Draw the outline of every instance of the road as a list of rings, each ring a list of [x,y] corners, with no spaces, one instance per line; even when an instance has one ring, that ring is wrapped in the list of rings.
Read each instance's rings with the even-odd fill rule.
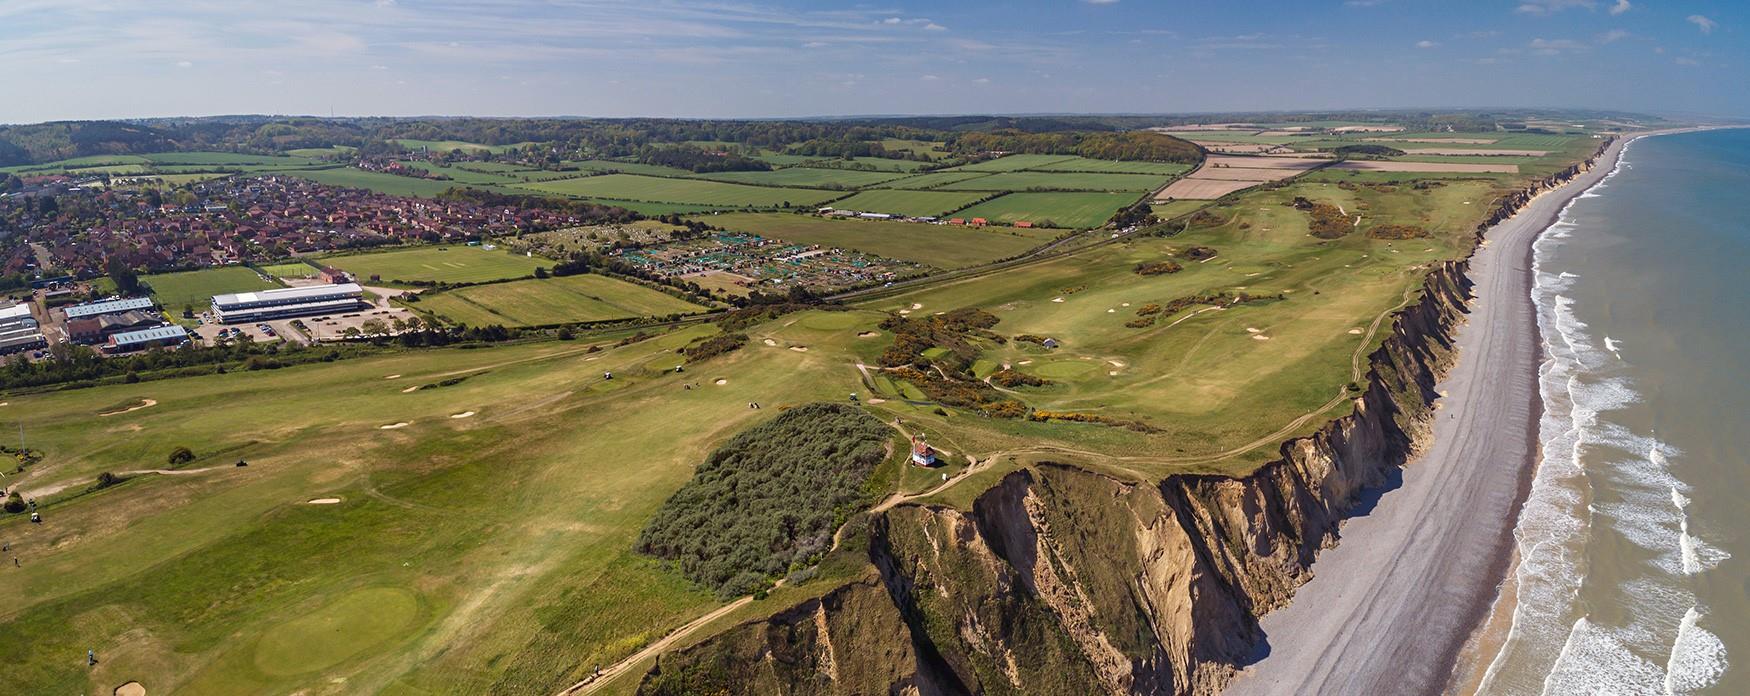
[[[1531,297],[1531,244],[1567,202],[1607,174],[1622,146],[1620,141],[1599,159],[1598,166],[1563,187],[1534,199],[1520,213],[1490,229],[1470,268],[1476,295],[1467,324],[1458,331],[1459,362],[1437,388],[1445,395],[1436,411],[1431,447],[1403,470],[1401,486],[1383,492],[1371,511],[1344,524],[1341,544],[1323,553],[1314,566],[1316,576],[1297,591],[1291,604],[1263,618],[1268,652],[1231,683],[1226,694],[1439,693],[1448,682],[1459,651],[1492,602],[1510,556],[1512,528],[1538,445],[1540,338]]]

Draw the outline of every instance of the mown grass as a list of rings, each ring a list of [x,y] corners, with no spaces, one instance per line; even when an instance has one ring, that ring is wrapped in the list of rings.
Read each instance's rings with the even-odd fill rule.
[[[552,267],[554,262],[548,259],[460,245],[440,245],[415,247],[390,251],[323,257],[318,262],[339,268],[368,283],[374,277],[384,282],[426,281],[452,283],[477,283],[529,276],[539,267]]]
[[[198,312],[211,305],[212,295],[271,289],[282,286],[264,279],[252,269],[239,266],[231,266],[194,271],[154,274],[141,277],[141,282],[149,287],[156,301],[169,312],[178,313],[186,306],[191,306]]]
[[[658,291],[628,282],[594,274],[525,280],[476,286],[423,295],[414,307],[469,326],[503,325],[508,326],[533,326],[698,312],[705,308]]]
[[[753,186],[697,179],[677,179],[621,174],[609,174],[597,176],[522,184],[517,187],[539,192],[571,196],[706,205],[765,207],[812,205],[843,196],[841,192],[812,189]]]
[[[962,208],[987,195],[981,192],[918,191],[908,190],[870,190],[857,193],[851,197],[834,202],[832,207],[862,212],[873,212],[912,216],[939,216]]]
[[[1009,223],[1027,221],[1037,225],[1047,224],[1067,228],[1090,228],[1102,225],[1119,209],[1136,201],[1139,195],[1134,193],[1069,192],[1024,192],[1008,194],[957,212],[954,216],[966,218],[982,217],[994,222]]]

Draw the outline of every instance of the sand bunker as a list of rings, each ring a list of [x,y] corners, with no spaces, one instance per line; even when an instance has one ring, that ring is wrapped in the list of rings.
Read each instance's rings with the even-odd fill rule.
[[[791,346],[789,349],[796,352],[806,352],[809,350],[807,346]]]
[[[400,378],[403,375],[399,374],[391,374],[384,377],[385,380],[392,380]]]
[[[1251,334],[1256,334],[1261,333],[1261,330],[1253,327],[1248,327],[1244,330]]]
[[[416,385],[400,390],[404,393],[408,393],[416,391],[422,387],[420,385]]]
[[[1116,371],[1108,371],[1108,375],[1111,376],[1117,376],[1119,373]]]
[[[1251,336],[1255,340],[1265,341],[1270,340],[1270,337],[1260,334]]]
[[[907,309],[902,309],[897,312],[902,315],[907,315],[911,313],[911,310]]]
[[[1112,309],[1108,308],[1107,313],[1116,313],[1116,309]]]
[[[1346,333],[1353,335],[1359,335],[1363,333],[1362,329],[1356,328],[1350,330]]]
[[[306,504],[317,505],[329,505],[341,503],[341,498],[331,497],[319,498],[308,500]]]
[[[147,692],[143,685],[136,681],[130,681],[115,688],[114,692],[114,696],[146,696]]]
[[[471,410],[450,415],[449,417],[453,419],[459,419],[468,418],[474,416],[476,412]]]
[[[1122,307],[1130,307],[1131,305],[1130,303],[1126,302],[1121,304]]]
[[[403,428],[411,424],[410,422],[398,422],[396,423],[379,426],[379,429],[384,430],[390,430]]]
[[[155,406],[158,402],[152,399],[142,399],[139,404],[119,410],[98,413],[98,415],[104,417],[123,414]]]
[[[727,379],[719,378],[714,381],[714,384],[719,386],[727,384]]]
[[[910,307],[910,309],[915,310],[922,309],[923,305],[920,303],[913,303]]]
[[[1114,367],[1121,368],[1126,366],[1124,362],[1117,360],[1108,360],[1108,363]]]
[[[1054,303],[1061,303],[1065,302],[1065,298],[1061,297],[1057,297],[1050,301]]]
[[[768,338],[762,342],[769,346],[773,346],[778,345],[778,342]]]
[[[857,337],[861,339],[865,339],[877,337],[879,334],[874,331],[865,331],[857,334]]]

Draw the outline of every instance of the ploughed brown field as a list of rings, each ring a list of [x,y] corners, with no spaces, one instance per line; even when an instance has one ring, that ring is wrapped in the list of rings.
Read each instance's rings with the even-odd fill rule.
[[[1375,142],[1402,142],[1448,144],[1495,144],[1499,139],[1473,138],[1392,138],[1383,137],[1379,138],[1368,138],[1364,140]]]
[[[1403,150],[1408,154],[1415,155],[1468,156],[1516,156],[1539,157],[1548,155],[1549,151],[1539,150],[1509,149],[1487,149],[1483,148],[1473,149],[1441,148],[1411,148]]]

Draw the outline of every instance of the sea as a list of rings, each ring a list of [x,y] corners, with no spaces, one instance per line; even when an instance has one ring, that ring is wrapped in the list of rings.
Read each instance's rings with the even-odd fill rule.
[[[1516,528],[1516,566],[1496,606],[1498,626],[1511,613],[1505,637],[1478,657],[1482,694],[1750,694],[1750,128],[1650,136],[1630,143],[1610,176],[1574,200],[1534,244],[1535,301],[1546,354],[1541,369],[1541,457]]]

